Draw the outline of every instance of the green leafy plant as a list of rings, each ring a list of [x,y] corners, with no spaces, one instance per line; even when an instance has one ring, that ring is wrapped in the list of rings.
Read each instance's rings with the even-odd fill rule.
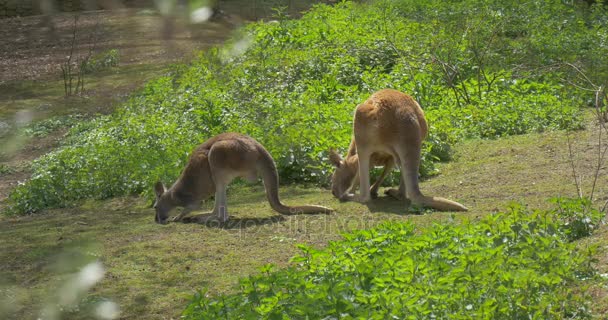
[[[82,121],[82,117],[78,115],[70,115],[68,116],[58,116],[39,121],[36,121],[24,128],[24,133],[30,136],[35,137],[43,137],[56,130],[62,128],[68,128],[74,125],[80,121]]]
[[[563,234],[565,238],[571,241],[577,240],[591,235],[600,225],[605,217],[605,213],[598,210],[593,207],[590,199],[586,198],[577,199],[559,198],[554,198],[550,201],[556,204],[558,209],[556,213],[563,222],[560,226],[560,230]]]
[[[590,317],[584,282],[594,276],[592,265],[592,250],[575,250],[569,232],[563,232],[572,219],[563,215],[564,210],[586,216],[589,212],[589,201],[561,199],[558,209],[547,211],[531,211],[520,205],[513,205],[508,212],[489,215],[478,222],[465,222],[459,225],[437,225],[417,231],[411,223],[387,223],[375,228],[344,235],[344,239],[330,243],[327,248],[319,250],[301,245],[302,253],[293,259],[291,268],[275,271],[272,266],[263,267],[260,274],[242,279],[237,293],[210,298],[204,290],[194,295],[182,315],[185,319],[234,318],[247,319],[324,318],[381,319],[391,318],[406,319],[436,318],[443,319],[560,319],[571,318],[582,319]]]
[[[0,164],[0,175],[9,174],[14,172],[15,170],[11,167],[9,166],[4,164]]]
[[[102,52],[91,57],[83,61],[80,67],[83,73],[88,74],[105,70],[118,66],[119,62],[119,51],[116,49],[111,49]]]

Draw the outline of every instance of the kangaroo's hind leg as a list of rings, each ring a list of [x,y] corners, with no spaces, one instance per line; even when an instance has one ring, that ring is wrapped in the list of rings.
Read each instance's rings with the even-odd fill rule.
[[[227,207],[227,187],[236,177],[240,176],[240,174],[228,168],[217,168],[212,167],[212,174],[215,184],[215,199],[214,208],[211,214],[216,217],[221,223],[228,221],[229,217]]]
[[[215,200],[214,208],[212,212],[215,216],[221,222],[226,222],[229,218],[228,214],[227,205],[227,196],[226,191],[228,183],[216,183],[216,187]]]
[[[419,171],[421,151],[421,143],[413,143],[411,144],[403,144],[396,151],[400,161],[401,181],[399,191],[399,195],[403,195],[409,200],[408,205],[410,202],[416,205],[421,205],[424,197],[420,190],[418,177]]]

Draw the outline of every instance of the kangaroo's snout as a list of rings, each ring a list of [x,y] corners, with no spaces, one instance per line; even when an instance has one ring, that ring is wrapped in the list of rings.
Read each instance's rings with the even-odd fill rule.
[[[159,214],[157,212],[155,215],[155,222],[159,224],[162,224],[163,225],[168,223],[168,219],[165,218],[165,219],[160,218]]]

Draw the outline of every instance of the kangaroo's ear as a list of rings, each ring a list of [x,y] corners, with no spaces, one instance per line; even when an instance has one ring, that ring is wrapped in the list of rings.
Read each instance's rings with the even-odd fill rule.
[[[329,154],[329,159],[332,164],[337,167],[340,167],[342,160],[341,156],[333,149],[330,149]]]
[[[155,193],[157,198],[161,196],[166,190],[166,188],[165,187],[161,181],[157,181],[159,182],[156,182],[155,187],[154,185]]]

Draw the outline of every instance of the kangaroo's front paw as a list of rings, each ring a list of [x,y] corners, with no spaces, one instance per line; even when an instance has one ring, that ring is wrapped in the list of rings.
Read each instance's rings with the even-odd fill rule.
[[[179,216],[172,217],[174,218],[169,219],[170,222],[178,222],[182,221],[182,218],[184,217],[177,215]]]
[[[220,223],[224,223],[228,221],[229,220],[229,216],[224,207],[220,212],[215,211],[215,210],[211,212],[211,214],[216,221]]]
[[[348,193],[346,193],[341,196],[340,195],[339,201],[341,202],[354,201],[354,194]]]
[[[353,200],[360,203],[366,203],[370,201],[371,199],[371,197],[369,195],[365,196],[359,195],[355,195]]]
[[[392,188],[392,189],[385,190],[385,194],[395,199],[399,200],[403,200],[404,198],[404,196],[400,193],[399,189]]]
[[[215,220],[222,224],[226,223],[227,221],[228,223],[229,217],[230,216],[226,215],[224,216],[217,216],[216,215]]]

